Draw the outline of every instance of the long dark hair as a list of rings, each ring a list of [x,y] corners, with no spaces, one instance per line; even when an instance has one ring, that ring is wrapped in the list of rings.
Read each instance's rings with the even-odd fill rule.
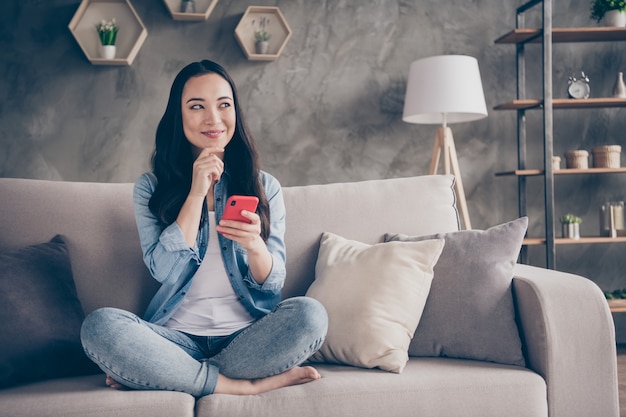
[[[149,202],[150,211],[166,226],[174,222],[191,188],[193,161],[192,146],[185,137],[183,130],[181,105],[183,88],[190,78],[211,73],[218,74],[229,83],[232,90],[236,119],[235,133],[225,149],[224,160],[225,169],[229,176],[227,195],[255,195],[260,199],[257,211],[261,220],[261,236],[265,241],[270,235],[270,217],[269,204],[261,182],[259,157],[252,137],[248,130],[239,102],[234,82],[225,69],[217,63],[207,60],[198,62],[193,62],[182,69],[175,78],[171,88],[166,110],[159,123],[156,133],[156,144],[152,159],[152,169],[158,180],[158,185]]]

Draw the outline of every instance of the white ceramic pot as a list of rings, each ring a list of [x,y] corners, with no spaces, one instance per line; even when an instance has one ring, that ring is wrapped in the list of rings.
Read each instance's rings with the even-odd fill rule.
[[[116,50],[116,46],[114,45],[100,45],[100,54],[101,58],[108,59],[113,59],[115,58]]]
[[[257,41],[255,44],[256,53],[259,54],[267,54],[268,52],[269,46],[269,42],[267,41]]]
[[[614,10],[606,12],[602,20],[603,20],[605,26],[622,27],[626,26],[626,12],[622,11]]]
[[[562,234],[563,238],[578,239],[580,239],[580,232],[579,223],[565,223],[567,224],[562,224]]]
[[[180,11],[183,13],[196,13],[195,0],[182,0],[181,5]]]

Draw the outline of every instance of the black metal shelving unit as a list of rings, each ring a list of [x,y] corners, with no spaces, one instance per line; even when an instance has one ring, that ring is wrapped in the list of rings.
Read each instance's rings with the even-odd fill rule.
[[[610,98],[588,99],[553,99],[553,77],[552,54],[553,43],[626,41],[626,28],[600,27],[568,28],[552,28],[552,0],[530,0],[516,9],[516,29],[496,39],[495,44],[516,44],[516,73],[517,83],[516,100],[495,106],[493,110],[515,110],[517,114],[517,140],[518,166],[517,170],[496,174],[518,176],[518,209],[520,217],[527,215],[527,177],[532,176],[542,176],[543,180],[545,211],[545,238],[527,238],[521,254],[521,262],[527,262],[528,256],[527,252],[528,246],[544,244],[546,248],[546,268],[556,269],[556,244],[573,243],[569,240],[557,239],[555,235],[555,174],[601,174],[626,172],[625,168],[594,170],[559,170],[555,172],[553,168],[553,109],[615,107],[626,107],[626,99]],[[539,109],[543,112],[543,167],[539,169],[530,169],[527,164],[526,112]],[[538,99],[529,99],[526,95],[526,46],[541,44],[542,54],[542,97]],[[541,18],[542,24],[540,28],[525,28],[526,12],[541,6]],[[581,239],[579,243],[588,243],[605,242],[607,239],[589,238]],[[611,240],[618,242],[626,241],[626,237]]]

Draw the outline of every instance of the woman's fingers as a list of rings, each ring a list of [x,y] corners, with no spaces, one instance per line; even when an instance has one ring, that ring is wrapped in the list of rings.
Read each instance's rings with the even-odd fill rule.
[[[202,195],[206,195],[210,187],[213,182],[219,181],[224,169],[224,162],[218,157],[217,153],[224,150],[216,148],[204,148],[194,162],[193,167],[193,172],[191,193]]]
[[[220,220],[220,222],[216,229],[220,233],[226,237],[239,243],[248,250],[248,246],[257,240],[260,236],[261,231],[260,222],[260,218],[257,214],[246,210],[242,210],[241,215],[251,221],[251,223],[242,222],[234,220]]]

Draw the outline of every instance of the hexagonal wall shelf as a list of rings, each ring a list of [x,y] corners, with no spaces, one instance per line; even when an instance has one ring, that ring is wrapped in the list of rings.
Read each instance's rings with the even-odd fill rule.
[[[163,0],[173,20],[188,21],[202,21],[207,20],[218,1],[219,0],[195,0],[195,12],[183,12],[181,8],[182,0]]]
[[[129,0],[82,0],[77,11],[68,26],[71,32],[89,61],[95,65],[131,65],[147,36],[147,31]],[[103,20],[108,20],[116,19],[119,28],[116,45],[116,56],[112,59],[101,58],[99,50],[100,44],[99,37],[95,25]]]
[[[243,15],[235,30],[235,36],[244,53],[249,60],[265,61],[272,61],[278,58],[282,52],[292,34],[291,30],[286,20],[278,7],[264,6],[249,6]],[[255,47],[255,31],[259,30],[259,25],[262,19],[267,19],[266,31],[270,33],[269,46],[267,53],[257,53]]]

